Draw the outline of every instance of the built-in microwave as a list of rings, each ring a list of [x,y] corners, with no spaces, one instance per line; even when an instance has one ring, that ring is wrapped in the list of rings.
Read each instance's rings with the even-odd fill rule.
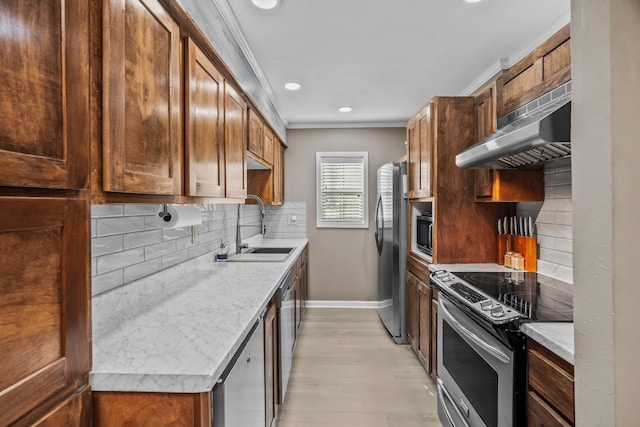
[[[427,254],[432,256],[433,240],[433,217],[429,215],[416,216],[416,245],[418,249]]]

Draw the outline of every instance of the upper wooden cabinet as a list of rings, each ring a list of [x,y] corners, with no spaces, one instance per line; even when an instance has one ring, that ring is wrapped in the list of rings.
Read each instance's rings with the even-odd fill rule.
[[[181,147],[181,84],[180,29],[178,25],[157,0],[106,0],[104,4],[103,30],[103,186],[105,191],[131,193],[170,195],[180,195],[182,190]]]
[[[249,109],[249,135],[248,140],[247,149],[261,159],[263,155],[263,144],[264,130],[265,126],[261,118],[255,113],[253,109]]]
[[[89,2],[81,0],[51,0],[42,2],[11,1],[3,3],[0,14],[0,55],[2,59],[0,66],[0,186],[31,187],[67,189],[83,189],[88,187],[89,167],[89,99],[88,60]]]
[[[538,97],[571,79],[570,40],[570,30],[568,24],[528,55],[506,71],[498,80],[498,89],[502,95],[501,101],[498,105],[497,112],[499,118],[530,101]]]
[[[408,198],[412,199],[427,198],[432,196],[432,183],[434,131],[433,108],[433,104],[430,102],[413,118],[409,122],[407,128],[407,133],[408,149],[407,154],[408,160],[407,181]]]
[[[2,359],[0,371],[0,425],[9,425],[37,407],[44,408],[69,394],[84,383],[91,367],[89,259],[89,202],[82,199],[0,197],[0,204],[3,210],[3,220],[0,224],[0,275],[2,279],[0,286],[0,352]]]
[[[224,80],[221,74],[191,39],[187,39],[187,49],[186,64],[187,70],[185,82],[186,86],[185,124],[186,142],[185,163],[186,175],[185,195],[190,196],[213,197],[221,198],[225,197],[224,162]]]
[[[479,202],[510,202],[533,201],[543,201],[545,196],[544,189],[544,175],[541,169],[496,170],[486,169],[475,169],[474,174],[474,190],[475,200]],[[475,141],[481,140],[496,132],[497,128],[497,111],[496,106],[499,102],[496,81],[493,81],[477,94],[474,99],[475,129]]]
[[[225,81],[224,124],[225,162],[226,196],[232,198],[246,198],[247,192],[247,174],[245,154],[247,104],[236,90]]]
[[[272,178],[273,188],[273,192],[272,205],[281,205],[284,201],[284,147],[277,139],[274,143],[273,166]]]
[[[268,126],[265,126],[264,130],[263,139],[263,151],[262,158],[269,164],[273,164],[274,148],[274,144],[276,144],[274,134]]]

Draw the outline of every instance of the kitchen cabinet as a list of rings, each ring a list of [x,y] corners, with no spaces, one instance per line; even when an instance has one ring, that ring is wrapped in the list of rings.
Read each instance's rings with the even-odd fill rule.
[[[527,395],[527,423],[529,427],[552,426],[574,426],[575,418],[574,387],[574,367],[537,342],[529,338],[527,342],[527,348],[528,390]]]
[[[119,427],[128,425],[135,426],[163,426],[174,425],[194,427],[211,427],[211,392],[203,393],[153,393],[131,392],[102,392],[93,392],[93,427]]]
[[[274,141],[273,166],[273,192],[272,205],[281,205],[284,201],[284,151],[285,147],[278,141]]]
[[[507,202],[544,201],[544,175],[542,169],[499,170],[489,169],[474,169],[474,194],[476,202]],[[476,142],[489,136],[497,131],[497,106],[499,94],[496,87],[496,81],[493,81],[478,93],[474,98],[475,130],[474,136]]]
[[[407,339],[414,353],[417,353],[419,341],[419,304],[418,281],[417,277],[410,272],[407,272],[406,279],[406,317]]]
[[[206,55],[202,51],[192,39],[187,39],[186,64],[187,69],[185,83],[186,96],[185,109],[185,132],[186,136],[185,153],[185,195],[190,196],[213,197],[221,198],[225,197],[224,162],[224,130],[223,126],[224,112],[224,78]]]
[[[265,162],[271,165],[273,164],[273,160],[275,139],[274,133],[272,131],[268,126],[265,125],[263,135],[263,150],[262,157]]]
[[[180,27],[158,0],[107,0],[104,4],[103,27],[103,127],[103,190],[109,192],[135,193],[167,195],[180,195],[182,191],[182,130],[181,117],[182,113]]]
[[[430,336],[431,340],[430,345],[430,366],[428,370],[431,374],[432,378],[437,379],[437,362],[438,358],[437,353],[437,335],[438,313],[438,292],[436,288],[432,288],[431,313],[431,332]]]
[[[501,94],[501,101],[497,105],[497,116],[501,117],[534,99],[550,91],[571,79],[570,40],[570,32],[569,23],[533,51],[507,70],[497,79],[497,89]]]
[[[250,153],[252,153],[258,158],[262,158],[263,154],[263,148],[264,132],[265,126],[260,116],[256,114],[254,110],[250,108],[248,116],[249,130],[247,149]]]
[[[279,378],[278,363],[278,328],[276,314],[277,309],[275,301],[273,299],[268,306],[264,321],[264,339],[265,399],[265,427],[270,427],[275,424],[277,416],[277,404],[278,398],[277,379]]]
[[[245,157],[246,125],[247,105],[240,95],[241,94],[227,82],[225,82],[224,123],[224,137],[226,196],[230,198],[246,198],[247,192],[247,173]]]
[[[432,190],[431,186],[432,180],[433,147],[434,129],[433,104],[431,101],[410,121],[407,127],[407,142],[408,140],[407,155],[408,162],[407,171],[407,196],[411,199],[427,198],[432,196]]]
[[[0,25],[4,34],[0,42],[0,55],[3,59],[0,65],[0,114],[3,118],[0,122],[0,186],[66,189],[83,189],[88,187],[89,167],[89,125],[88,38],[89,25],[88,2],[80,0],[63,1],[53,0],[44,2],[3,2]]]
[[[23,417],[30,420],[32,415],[53,406],[87,385],[87,378],[91,365],[91,345],[89,271],[89,204],[86,196],[77,198],[31,197],[0,197],[0,204],[3,208],[3,220],[0,224],[0,272],[2,279],[0,305],[0,352],[2,359],[0,367],[0,425],[10,424]]]
[[[89,386],[85,386],[73,395],[69,397],[59,404],[44,416],[32,423],[33,427],[48,427],[71,426],[87,426],[91,425],[91,394]]]
[[[456,155],[474,143],[475,121],[473,97],[435,97],[409,122],[408,131],[409,146],[416,131],[411,131],[414,122],[419,131],[420,139],[425,135],[430,143],[422,145],[426,150],[419,150],[422,157],[425,151],[431,160],[428,174],[423,167],[418,173],[411,156],[413,148],[409,147],[408,179],[409,197],[422,196],[428,193],[415,193],[415,183],[426,173],[430,183],[430,197],[427,201],[432,203],[433,225],[433,244],[432,257],[434,263],[453,263],[494,262],[497,248],[496,224],[499,217],[511,214],[514,208],[506,204],[481,204],[475,202],[474,191],[474,171],[457,167],[455,163]],[[411,181],[414,182],[414,193],[411,193]],[[411,233],[415,232],[413,221]],[[414,204],[422,199],[413,199]]]
[[[407,337],[412,349],[427,372],[429,372],[431,365],[431,341],[432,325],[431,312],[432,290],[431,286],[419,278],[411,272],[407,272]]]

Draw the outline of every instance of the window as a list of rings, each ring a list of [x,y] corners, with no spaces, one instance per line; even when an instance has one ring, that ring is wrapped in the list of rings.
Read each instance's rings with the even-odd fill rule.
[[[368,228],[368,152],[317,152],[316,157],[316,224],[317,228]]]

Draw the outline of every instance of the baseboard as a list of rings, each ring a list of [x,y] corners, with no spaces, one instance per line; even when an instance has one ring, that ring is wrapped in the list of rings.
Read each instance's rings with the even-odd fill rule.
[[[369,309],[377,309],[381,307],[382,303],[378,301],[348,301],[326,300],[310,300],[306,302],[306,307],[311,308],[346,308]]]

